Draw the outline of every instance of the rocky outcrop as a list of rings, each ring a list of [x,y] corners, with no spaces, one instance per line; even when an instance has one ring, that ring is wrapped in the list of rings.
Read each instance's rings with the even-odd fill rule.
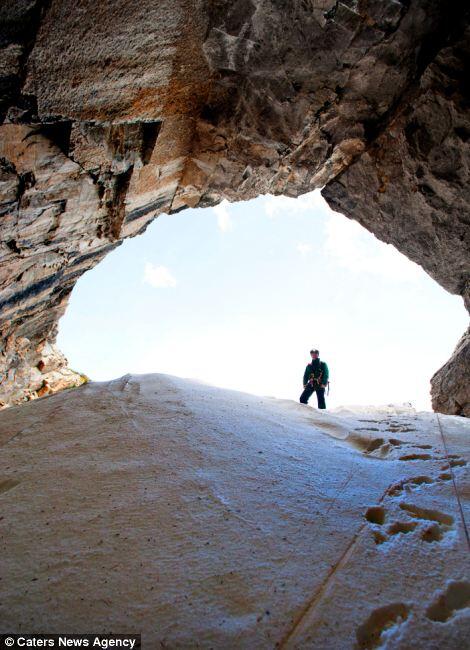
[[[3,346],[1,400],[8,404],[32,393],[46,380],[53,391],[54,381],[30,372],[40,361],[41,346],[54,344],[56,325],[76,280],[126,237],[141,233],[158,213],[212,205],[225,198],[235,201],[267,192],[295,196],[321,186],[329,204],[360,223],[418,263],[448,291],[468,296],[468,194],[469,150],[468,87],[465,74],[468,57],[467,15],[434,0],[407,2],[375,0],[273,2],[269,0],[146,2],[119,1],[111,3],[30,0],[3,7],[2,113],[4,123],[0,126],[1,196],[0,305]],[[447,412],[469,414],[470,402],[462,399],[460,372],[452,360],[446,371],[446,383],[433,381],[434,406]]]
[[[47,634],[88,633],[142,634],[143,650],[162,648],[321,650],[389,648],[454,650],[468,646],[470,580],[468,573],[468,548],[463,513],[468,511],[469,487],[468,460],[470,421],[445,415],[439,418],[446,446],[445,450],[435,414],[390,407],[322,413],[291,401],[264,398],[161,375],[126,376],[118,380],[89,385],[0,413],[3,470],[0,483],[2,564],[0,617],[9,633],[39,630]]]
[[[434,410],[443,413],[450,413],[470,417],[470,383],[469,379],[470,357],[470,329],[468,329],[461,338],[457,345],[453,354],[449,361],[435,373],[431,380],[431,397]]]

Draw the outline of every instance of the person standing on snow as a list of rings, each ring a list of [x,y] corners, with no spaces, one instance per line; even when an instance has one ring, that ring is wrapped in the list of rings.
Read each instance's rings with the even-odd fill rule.
[[[328,383],[329,376],[329,372],[327,364],[319,359],[319,350],[313,348],[310,352],[312,360],[307,366],[304,373],[303,380],[304,391],[300,397],[300,403],[307,404],[309,399],[314,392],[316,392],[318,405],[319,409],[326,409],[325,396],[325,389]]]

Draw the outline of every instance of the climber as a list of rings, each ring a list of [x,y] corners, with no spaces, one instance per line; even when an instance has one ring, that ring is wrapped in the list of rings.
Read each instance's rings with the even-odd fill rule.
[[[319,350],[313,348],[310,352],[312,360],[306,367],[303,378],[303,383],[304,389],[300,398],[300,403],[307,404],[309,399],[314,392],[316,392],[318,405],[319,409],[326,409],[325,396],[325,389],[329,382],[329,372],[327,364],[319,359]]]

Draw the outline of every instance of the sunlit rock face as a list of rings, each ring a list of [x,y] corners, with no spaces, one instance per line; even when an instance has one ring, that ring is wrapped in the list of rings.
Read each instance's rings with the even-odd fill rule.
[[[469,54],[466,16],[437,1],[256,1],[117,1],[112,3],[18,0],[1,7],[2,35],[0,157],[1,234],[0,321],[3,336],[1,401],[6,404],[82,379],[60,365],[60,381],[48,371],[42,350],[52,351],[58,322],[76,280],[125,238],[141,233],[158,213],[251,198],[265,192],[295,196],[320,187],[331,206],[355,220],[417,262],[448,291],[465,296],[468,291],[469,117],[465,65]],[[433,380],[434,407],[449,413],[470,414],[470,399],[462,396],[462,360],[469,358],[466,345]]]

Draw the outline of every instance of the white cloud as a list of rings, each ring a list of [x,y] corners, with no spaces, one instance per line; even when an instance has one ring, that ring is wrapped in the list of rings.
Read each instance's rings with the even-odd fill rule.
[[[213,209],[216,215],[219,229],[223,232],[227,232],[233,230],[233,224],[228,209],[229,204],[227,200],[223,200],[223,201],[214,207]]]
[[[299,243],[298,245],[297,243],[297,248],[298,252],[302,255],[306,255],[312,251],[312,247],[310,244],[306,243]]]
[[[325,214],[329,211],[329,209],[319,190],[304,194],[296,198],[292,198],[285,196],[266,195],[263,202],[266,215],[270,218],[274,218],[279,216],[309,212],[315,213],[322,212]]]
[[[325,232],[326,236],[325,251],[341,266],[357,272],[365,272],[376,274],[403,281],[413,281],[423,277],[423,271],[419,266],[400,253],[391,245],[385,244],[376,238],[358,223],[332,211],[321,195],[321,191],[318,189],[295,198],[269,195],[263,197],[265,214],[270,218],[309,213],[313,216],[321,214],[325,219]],[[311,252],[311,246],[304,243],[299,243],[296,248],[301,255],[305,255]]]
[[[420,267],[395,249],[392,245],[386,244],[377,239],[359,224],[337,213],[330,212],[325,225],[326,234],[325,251],[341,266],[356,272],[365,272],[382,275],[392,279],[410,281],[421,278],[423,272]]]
[[[156,288],[164,288],[175,287],[177,283],[176,280],[168,268],[164,266],[154,266],[151,262],[146,262],[144,271],[143,282],[148,284]]]

